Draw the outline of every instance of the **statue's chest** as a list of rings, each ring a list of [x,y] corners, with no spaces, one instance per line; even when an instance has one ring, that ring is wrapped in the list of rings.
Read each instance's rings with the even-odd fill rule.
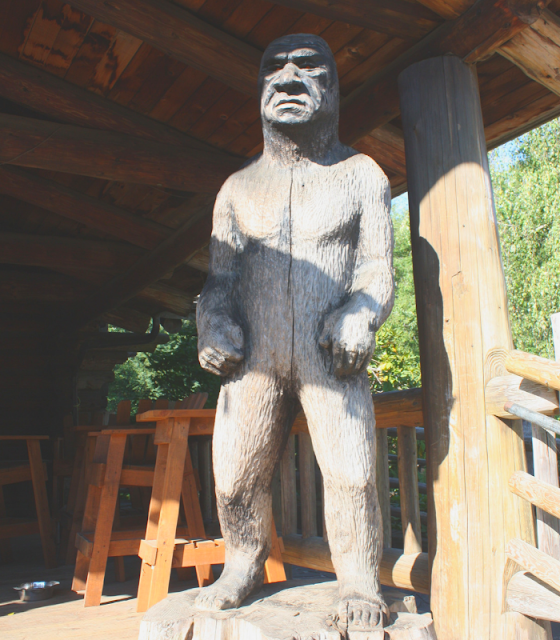
[[[273,173],[269,171],[254,175],[250,180],[245,180],[234,200],[234,213],[239,232],[249,240],[257,240],[267,245],[278,246],[312,241],[323,242],[343,240],[353,232],[360,213],[356,195],[352,191],[352,180],[340,180],[335,170],[330,167],[312,172],[294,169]]]

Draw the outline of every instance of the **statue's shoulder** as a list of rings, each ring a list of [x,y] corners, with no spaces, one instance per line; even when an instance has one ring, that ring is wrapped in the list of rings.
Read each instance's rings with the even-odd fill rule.
[[[262,153],[260,153],[245,161],[238,170],[229,176],[223,184],[220,190],[220,193],[222,197],[229,194],[233,194],[239,190],[244,188],[247,182],[251,177],[257,167],[262,156]]]
[[[389,181],[386,175],[379,165],[371,157],[343,144],[344,149],[343,153],[345,157],[343,163],[347,172],[352,173],[353,180],[365,187],[389,188]]]

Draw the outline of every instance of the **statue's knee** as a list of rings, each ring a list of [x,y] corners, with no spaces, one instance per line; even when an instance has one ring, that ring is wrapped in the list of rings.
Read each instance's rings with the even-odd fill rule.
[[[357,495],[373,491],[374,485],[374,478],[372,472],[358,469],[341,470],[339,475],[333,479],[333,487],[337,492],[341,492],[345,495]]]

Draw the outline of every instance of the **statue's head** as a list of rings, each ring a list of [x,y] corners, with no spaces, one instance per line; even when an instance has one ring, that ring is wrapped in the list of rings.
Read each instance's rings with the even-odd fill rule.
[[[259,90],[261,102],[261,115],[265,129],[269,126],[285,129],[311,123],[337,125],[339,98],[338,79],[334,57],[327,43],[318,36],[307,34],[295,34],[282,37],[272,42],[264,52],[259,73]]]

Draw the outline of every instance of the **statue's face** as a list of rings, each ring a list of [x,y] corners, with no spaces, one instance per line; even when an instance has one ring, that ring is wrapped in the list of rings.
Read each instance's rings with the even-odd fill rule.
[[[336,73],[333,69],[335,61],[319,46],[315,46],[311,43],[294,44],[280,41],[271,44],[265,52],[261,66],[260,78],[261,88],[261,112],[265,120],[272,123],[291,125],[303,124],[311,121],[324,112],[331,112],[333,108],[333,101],[337,98]]]

